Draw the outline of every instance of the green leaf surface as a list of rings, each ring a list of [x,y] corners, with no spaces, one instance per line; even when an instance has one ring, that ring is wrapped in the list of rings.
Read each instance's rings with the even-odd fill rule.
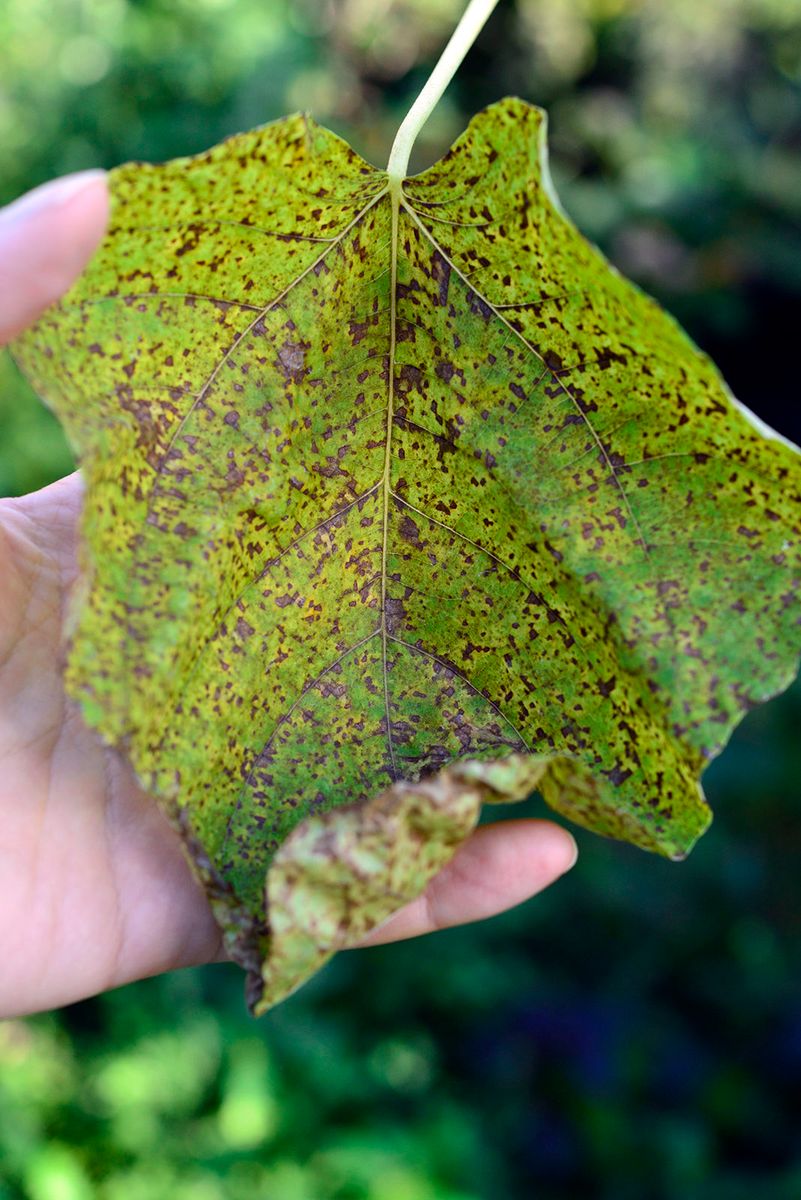
[[[512,98],[481,112],[442,161],[397,189],[334,135],[299,115],[237,137],[194,159],[113,171],[113,221],[104,247],[74,290],[15,345],[17,360],[64,424],[87,481],[83,587],[73,607],[67,686],[106,741],[121,747],[180,828],[236,958],[250,970],[258,1009],[287,990],[352,929],[334,936],[339,899],[306,926],[286,890],[321,892],[313,870],[334,809],[409,794],[403,786],[460,762],[429,785],[475,798],[462,764],[530,760],[547,802],[582,825],[673,857],[683,857],[710,821],[698,778],[746,710],[788,686],[799,654],[799,454],[733,401],[715,369],[660,308],[617,274],[561,213],[546,171],[543,112]],[[408,897],[429,874],[412,853],[384,859],[385,893]],[[429,861],[440,865],[469,827],[462,804],[445,805]],[[382,806],[336,826],[336,877]],[[309,951],[309,927],[329,929]]]

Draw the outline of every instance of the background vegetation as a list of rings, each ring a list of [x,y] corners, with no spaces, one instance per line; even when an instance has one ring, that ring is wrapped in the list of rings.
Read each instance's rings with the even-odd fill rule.
[[[513,1200],[796,1200],[801,1194],[801,738],[801,689],[750,715],[705,781],[718,820],[686,864],[678,866],[584,835],[577,872],[519,912],[422,942],[340,956],[317,980],[257,1024],[245,1016],[239,971],[225,966],[177,973],[37,1018],[0,1024],[0,1200]],[[663,300],[721,365],[735,393],[782,432],[801,440],[797,366],[801,260],[801,10],[797,0],[512,0],[503,4],[418,146],[417,168],[432,162],[481,105],[513,91],[551,111],[553,171],[567,210],[618,266]],[[462,6],[457,0],[5,0],[0,8],[0,202],[58,173],[135,158],[158,160],[203,149],[225,135],[303,107],[347,137],[373,162],[384,162],[395,126]],[[4,360],[0,359],[0,495],[35,488],[71,467],[60,433]]]

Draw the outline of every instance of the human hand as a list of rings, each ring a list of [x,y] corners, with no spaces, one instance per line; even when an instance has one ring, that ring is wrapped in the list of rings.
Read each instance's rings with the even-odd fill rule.
[[[32,495],[0,501],[0,963],[0,1017],[55,1007],[151,974],[222,958],[221,937],[203,893],[192,874],[178,840],[156,803],[138,787],[130,767],[83,725],[76,706],[65,697],[62,684],[64,606],[76,573],[77,522],[81,503],[81,481],[76,473]],[[0,346],[20,332],[71,285],[101,240],[107,216],[107,194],[103,173],[90,172],[48,184],[0,212]],[[570,868],[577,852],[571,835],[548,820],[511,820],[479,828],[419,899],[404,907],[367,941],[371,944],[405,938],[493,915],[533,895]]]

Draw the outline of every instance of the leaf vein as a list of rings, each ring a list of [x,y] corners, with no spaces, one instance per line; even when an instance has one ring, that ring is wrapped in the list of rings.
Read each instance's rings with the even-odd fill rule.
[[[304,698],[327,674],[341,664],[350,654],[354,653],[374,638],[380,633],[380,628],[376,628],[363,638],[339,654],[337,658],[328,664],[310,681],[305,685],[295,700],[277,722],[256,756],[233,805],[220,847],[219,856],[222,860],[233,829],[234,821],[240,810],[247,790],[252,784],[259,761],[270,746],[281,727],[289,720]]]
[[[527,752],[532,753],[532,748],[522,734],[511,720],[496,703],[492,700],[479,688],[458,668],[419,645],[405,641],[395,635],[391,634],[388,639],[394,642],[422,655],[437,663],[446,670],[460,679],[496,713],[510,728],[519,742]]]

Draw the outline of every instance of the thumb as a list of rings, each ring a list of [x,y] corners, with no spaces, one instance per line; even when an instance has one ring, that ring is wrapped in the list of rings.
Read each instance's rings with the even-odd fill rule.
[[[0,346],[12,339],[64,293],[83,269],[103,236],[108,215],[108,197],[104,171],[90,170],[52,181],[34,190],[0,211]]]

